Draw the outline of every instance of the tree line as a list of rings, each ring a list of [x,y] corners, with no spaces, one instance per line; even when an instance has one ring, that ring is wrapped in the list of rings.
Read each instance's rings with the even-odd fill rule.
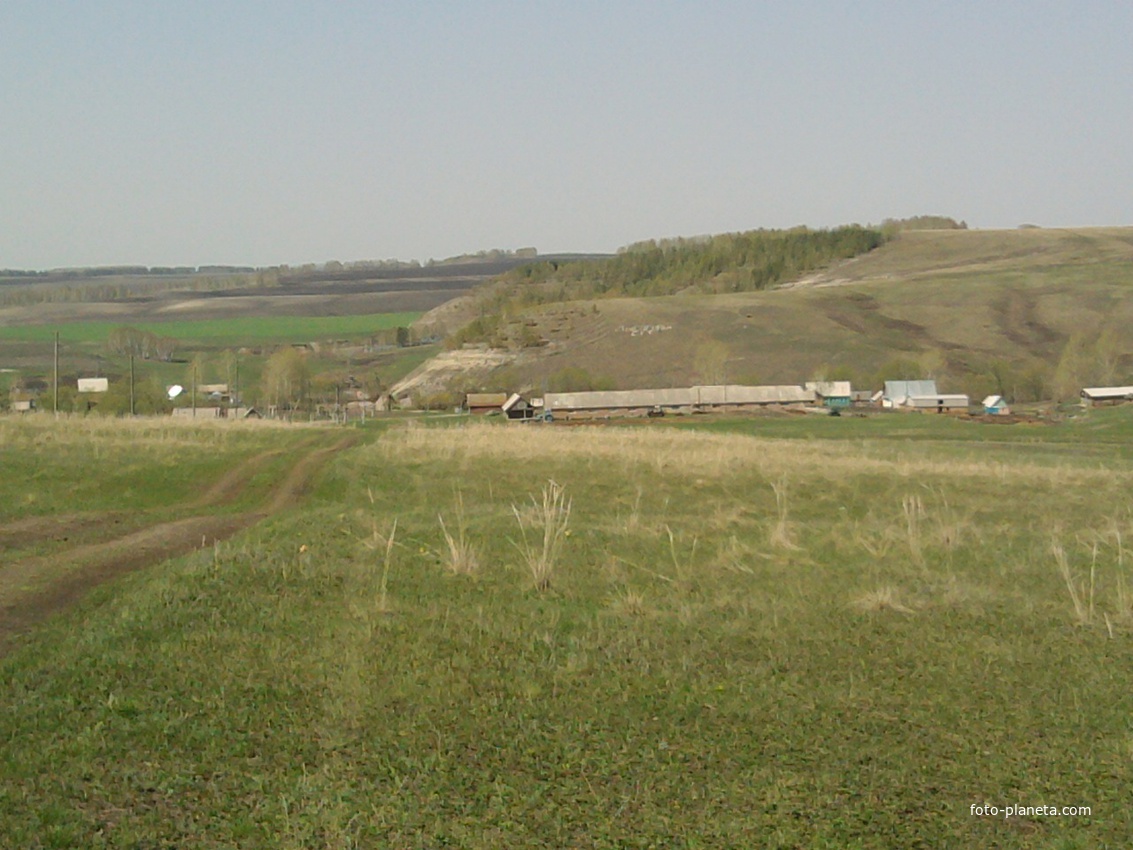
[[[615,297],[652,297],[686,293],[715,294],[762,290],[824,268],[834,261],[853,258],[877,248],[887,240],[879,228],[850,225],[828,230],[801,227],[788,230],[758,230],[701,237],[654,240],[632,244],[610,258],[563,261],[548,260],[524,265],[502,274],[476,292],[479,317],[455,332],[448,341],[450,347],[469,342],[507,343],[523,346],[538,344],[538,339],[510,339],[507,321],[525,308],[549,303]]]

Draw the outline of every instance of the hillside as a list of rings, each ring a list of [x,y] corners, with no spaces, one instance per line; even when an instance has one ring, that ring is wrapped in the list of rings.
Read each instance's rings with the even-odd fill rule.
[[[511,364],[493,370],[434,372],[432,390],[503,386],[532,388],[573,383],[621,387],[680,385],[695,381],[798,382],[818,376],[845,377],[870,388],[886,378],[934,375],[946,387],[977,394],[1001,391],[1021,401],[1066,395],[1082,384],[1128,380],[1133,374],[1133,339],[1128,331],[1133,314],[1133,228],[985,231],[908,231],[869,253],[790,280],[771,290],[712,295],[688,294],[654,297],[588,299],[518,308],[506,303],[511,322],[539,344],[510,351]],[[473,299],[458,299],[420,320],[426,325],[468,309]]]

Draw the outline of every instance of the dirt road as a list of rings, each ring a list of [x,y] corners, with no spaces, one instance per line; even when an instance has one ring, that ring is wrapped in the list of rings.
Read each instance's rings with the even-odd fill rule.
[[[122,512],[74,514],[17,521],[0,528],[0,545],[18,539],[24,544],[51,541],[73,544],[49,555],[27,558],[0,567],[0,656],[7,653],[19,637],[48,617],[74,603],[94,587],[113,578],[210,545],[298,504],[309,488],[317,472],[331,456],[357,443],[357,435],[346,435],[332,444],[315,449],[313,439],[300,445],[301,457],[257,509],[232,514],[199,514],[139,526]],[[279,452],[266,452],[245,460],[207,487],[199,497],[183,507],[185,512],[196,512],[234,502],[251,474]]]

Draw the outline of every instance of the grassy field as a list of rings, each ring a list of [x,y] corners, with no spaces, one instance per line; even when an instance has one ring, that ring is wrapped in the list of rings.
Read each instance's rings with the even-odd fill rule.
[[[1131,699],[1133,464],[1122,439],[1133,427],[1130,410],[1112,410],[1042,428],[986,426],[994,441],[971,440],[970,425],[936,417],[822,420],[710,422],[708,431],[670,427],[584,428],[404,424],[360,432],[364,443],[337,455],[301,508],[278,514],[228,542],[101,587],[76,609],[50,621],[0,663],[5,708],[0,716],[0,845],[21,847],[472,848],[523,847],[910,847],[1123,848],[1133,836]],[[108,463],[91,471],[109,495],[129,487],[114,475],[112,430],[67,439],[42,419],[20,438],[23,452],[49,454],[52,441],[69,439]],[[971,806],[1090,806],[1089,816],[974,816]],[[217,432],[184,428],[175,452],[204,458]],[[138,461],[160,469],[160,446]]]
[[[204,342],[213,345],[241,346],[265,342],[304,342],[362,336],[384,329],[407,326],[420,317],[421,313],[379,313],[363,315],[333,316],[254,316],[196,321],[170,321],[135,324],[129,326],[188,343]],[[52,340],[57,331],[61,341],[71,343],[105,343],[111,332],[123,323],[83,321],[44,325],[0,326],[0,340],[28,342],[43,342]]]

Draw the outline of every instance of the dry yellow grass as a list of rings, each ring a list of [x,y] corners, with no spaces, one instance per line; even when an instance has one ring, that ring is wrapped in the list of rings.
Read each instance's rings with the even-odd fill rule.
[[[10,447],[43,451],[65,447],[112,447],[142,443],[174,446],[187,443],[198,446],[207,441],[223,443],[232,435],[266,430],[293,429],[300,427],[327,427],[323,425],[252,419],[230,421],[213,419],[207,420],[177,419],[165,416],[126,418],[69,416],[64,414],[57,418],[44,414],[31,416],[0,416],[0,444]]]
[[[912,449],[887,447],[884,457],[839,441],[807,440],[782,440],[659,429],[620,429],[613,435],[608,429],[592,428],[530,427],[502,429],[494,424],[470,422],[459,428],[434,429],[414,425],[390,431],[387,437],[370,449],[383,457],[417,456],[434,460],[491,457],[519,464],[543,462],[548,458],[583,459],[592,463],[617,464],[626,469],[643,466],[662,474],[727,479],[738,474],[757,474],[774,481],[805,475],[810,480],[836,480],[855,475],[872,474],[914,481],[927,477],[945,479],[979,479],[1017,486],[1105,483],[1133,485],[1133,473],[1122,470],[1025,462],[1005,463],[958,459],[922,445]]]
[[[852,606],[862,611],[871,612],[891,611],[904,614],[912,614],[916,611],[902,602],[900,592],[892,586],[885,586],[863,594],[853,600]]]

